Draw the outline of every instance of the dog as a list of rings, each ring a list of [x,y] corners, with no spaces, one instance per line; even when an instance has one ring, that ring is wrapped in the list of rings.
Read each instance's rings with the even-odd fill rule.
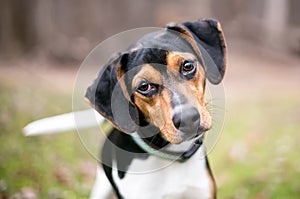
[[[146,35],[125,50],[111,58],[88,89],[85,96],[88,103],[112,124],[114,128],[107,137],[101,151],[101,166],[98,170],[96,179],[91,198],[110,198],[113,192],[118,199],[189,198],[216,198],[216,187],[203,144],[204,134],[212,127],[212,118],[208,110],[204,95],[207,80],[213,84],[218,84],[222,81],[226,68],[226,57],[227,49],[223,32],[220,23],[213,18],[181,23],[169,23],[166,28]]]

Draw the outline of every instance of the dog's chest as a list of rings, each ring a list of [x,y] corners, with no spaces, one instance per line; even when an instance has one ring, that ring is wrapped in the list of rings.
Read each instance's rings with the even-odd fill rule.
[[[141,199],[139,198],[148,199],[177,199],[181,199],[185,198],[190,199],[211,198],[211,184],[210,179],[206,165],[204,153],[203,149],[199,149],[197,153],[189,160],[183,163],[169,161],[153,156],[150,157],[145,160],[141,160],[137,159],[132,162],[124,178],[120,179],[117,174],[117,170],[113,170],[113,177],[121,195],[126,199]]]

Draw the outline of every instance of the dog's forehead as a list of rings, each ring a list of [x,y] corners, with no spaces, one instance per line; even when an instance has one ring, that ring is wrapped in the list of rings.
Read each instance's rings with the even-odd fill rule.
[[[156,48],[141,48],[129,54],[127,58],[127,64],[130,64],[132,68],[133,67],[136,67],[141,66],[145,64],[157,64],[166,65],[166,60],[168,52],[167,50]]]
[[[126,74],[124,79],[127,88],[129,92],[131,92],[132,86],[132,81],[137,74],[142,70],[142,67],[149,64],[162,75],[162,74],[166,74],[168,68],[171,62],[175,63],[179,56],[169,56],[175,52],[185,56],[186,54],[195,55],[192,57],[198,58],[195,53],[191,45],[185,37],[187,37],[178,32],[166,29],[155,32],[149,33],[144,36],[135,43],[130,46],[126,51],[126,61],[122,67],[123,73]],[[170,60],[174,58],[174,62]]]
[[[127,65],[125,72],[134,68],[135,67],[139,67],[145,64],[156,64],[167,65],[167,55],[170,52],[179,52],[186,53],[195,54],[195,53],[189,42],[184,38],[187,37],[178,32],[166,29],[158,31],[147,34],[140,39],[135,43],[133,44],[126,50],[127,54]]]
[[[183,79],[179,78],[180,74],[180,72],[179,74],[181,64],[186,60],[194,60],[196,59],[194,55],[189,53],[173,52],[174,51],[170,52],[167,52],[166,57],[162,59],[164,63],[156,63],[158,62],[152,63],[146,63],[137,68],[130,78],[131,88],[136,88],[141,82],[145,81],[150,82],[154,84],[161,85],[170,89],[181,83],[185,83]],[[156,59],[152,59],[152,61],[154,60]],[[159,51],[156,52],[159,53]]]
[[[186,36],[179,32],[167,29],[166,29],[158,31],[147,34],[137,41],[134,45],[128,49],[132,51],[137,50],[143,48],[159,49],[167,51],[172,51],[187,52],[194,53],[194,52],[189,42],[187,42]]]

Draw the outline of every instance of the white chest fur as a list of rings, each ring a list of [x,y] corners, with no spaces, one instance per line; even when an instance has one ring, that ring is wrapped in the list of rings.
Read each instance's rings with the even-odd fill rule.
[[[202,146],[190,159],[183,163],[177,162],[168,163],[169,161],[155,156],[151,156],[146,160],[141,160],[137,159],[132,162],[124,178],[120,179],[117,174],[117,170],[113,170],[113,177],[118,188],[122,196],[126,199],[169,199],[202,199],[211,198],[211,183],[207,168],[206,169],[205,152]],[[138,173],[130,172],[141,170],[141,168],[145,168],[143,173]],[[161,165],[162,169],[157,169]]]

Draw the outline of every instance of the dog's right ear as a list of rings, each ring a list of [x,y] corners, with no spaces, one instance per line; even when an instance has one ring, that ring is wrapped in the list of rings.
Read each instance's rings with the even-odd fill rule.
[[[222,28],[220,24],[217,20],[213,19],[205,19],[189,22],[185,22],[181,24],[173,23],[168,24],[167,28],[171,30],[177,31],[187,36],[188,37],[184,37],[191,45],[193,49],[200,58],[204,61],[203,65],[205,69],[207,78],[211,83],[215,84],[219,84],[222,80],[224,76],[226,69],[227,52],[227,48],[224,35]]]
[[[87,89],[85,96],[86,101],[98,112],[104,117],[108,120],[118,129],[123,132],[127,133],[131,133],[137,130],[137,110],[135,106],[126,99],[128,98],[125,97],[118,80],[118,69],[121,63],[122,58],[124,54],[120,53],[115,56],[105,65],[103,70],[99,73],[98,77],[94,80],[93,84]]]

